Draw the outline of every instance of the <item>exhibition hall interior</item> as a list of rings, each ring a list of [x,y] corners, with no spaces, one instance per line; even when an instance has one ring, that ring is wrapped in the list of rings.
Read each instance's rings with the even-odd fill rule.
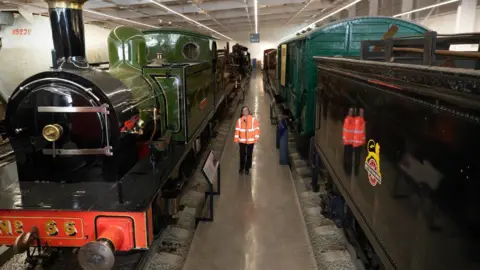
[[[201,270],[480,270],[480,160],[475,156],[480,148],[480,19],[478,0],[0,0],[0,270],[49,269],[94,270],[120,269]]]

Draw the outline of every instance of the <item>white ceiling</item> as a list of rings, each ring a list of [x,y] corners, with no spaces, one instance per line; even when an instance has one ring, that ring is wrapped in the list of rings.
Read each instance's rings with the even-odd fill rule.
[[[223,39],[223,37],[188,20],[176,14],[172,13],[153,3],[149,0],[90,0],[83,7],[94,12],[84,12],[84,22],[112,28],[118,25],[130,25],[140,28],[148,29],[150,27],[119,20],[111,17],[99,15],[98,12],[104,14],[137,22],[157,27],[166,26],[171,22],[172,26],[213,34]],[[154,0],[159,3],[231,38],[238,39],[238,32],[249,33],[255,31],[254,0]],[[265,28],[287,28],[315,21],[319,16],[326,14],[337,6],[350,2],[352,0],[258,0],[258,21],[260,35]],[[25,9],[32,13],[37,13],[48,15],[46,2],[42,0],[0,0],[0,10],[8,10],[20,8]]]
[[[168,26],[170,22],[174,27],[183,28],[214,35],[220,38],[225,39],[220,33],[235,40],[248,40],[248,33],[255,32],[254,0],[89,0],[84,6],[84,19],[86,23],[94,24],[108,28],[112,28],[118,25],[129,25],[144,29],[155,27]],[[270,29],[290,29],[307,25],[349,3],[354,0],[258,0],[258,17],[259,31],[261,36]],[[47,5],[44,0],[0,0],[0,10],[16,10],[20,8],[27,12],[41,14],[48,16]],[[378,15],[389,16],[395,14],[401,10],[401,0],[379,0],[379,5]],[[354,6],[356,16],[368,16],[369,0],[364,0]],[[216,31],[215,33],[196,24],[153,3],[154,1],[184,15]],[[424,6],[436,0],[415,0],[415,6]],[[348,11],[344,10],[336,15],[335,19],[348,17]],[[141,24],[120,20],[122,19],[133,21]]]

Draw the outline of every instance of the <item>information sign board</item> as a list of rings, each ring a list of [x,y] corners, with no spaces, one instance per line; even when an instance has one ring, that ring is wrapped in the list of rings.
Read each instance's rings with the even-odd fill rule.
[[[216,153],[213,151],[211,151],[208,156],[206,161],[202,169],[208,181],[212,184],[215,182],[218,176],[218,172],[219,160],[217,157]]]
[[[251,33],[250,36],[250,42],[253,43],[259,43],[260,41],[260,34],[258,33]]]

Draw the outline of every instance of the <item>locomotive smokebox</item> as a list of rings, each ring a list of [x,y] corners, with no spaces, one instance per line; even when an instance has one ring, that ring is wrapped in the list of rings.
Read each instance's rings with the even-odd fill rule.
[[[84,33],[83,12],[82,8],[86,0],[46,0],[49,7],[49,14],[53,40],[54,50],[52,53],[53,68],[81,68],[88,67],[88,63],[86,59],[85,36]]]
[[[136,141],[138,135],[122,131],[124,124],[138,116],[137,102],[130,89],[115,72],[100,72],[89,67],[85,54],[85,43],[82,7],[86,0],[48,0],[54,48],[57,56],[54,60],[54,70],[38,73],[22,82],[11,95],[7,106],[5,122],[6,132],[16,156],[17,171],[20,182],[38,181],[59,182],[79,182],[118,181],[137,161]],[[138,73],[134,79],[124,79],[133,86],[142,85],[147,96],[151,88]],[[146,44],[144,39],[141,35],[136,44]]]

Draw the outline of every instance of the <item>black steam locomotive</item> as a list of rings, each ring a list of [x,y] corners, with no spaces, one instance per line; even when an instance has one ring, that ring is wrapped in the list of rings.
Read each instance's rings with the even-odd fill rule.
[[[248,52],[248,48],[237,43],[233,46],[232,47],[232,52],[230,55],[231,66],[235,67],[235,71],[244,78],[245,77],[251,72],[251,64],[250,53]]]

